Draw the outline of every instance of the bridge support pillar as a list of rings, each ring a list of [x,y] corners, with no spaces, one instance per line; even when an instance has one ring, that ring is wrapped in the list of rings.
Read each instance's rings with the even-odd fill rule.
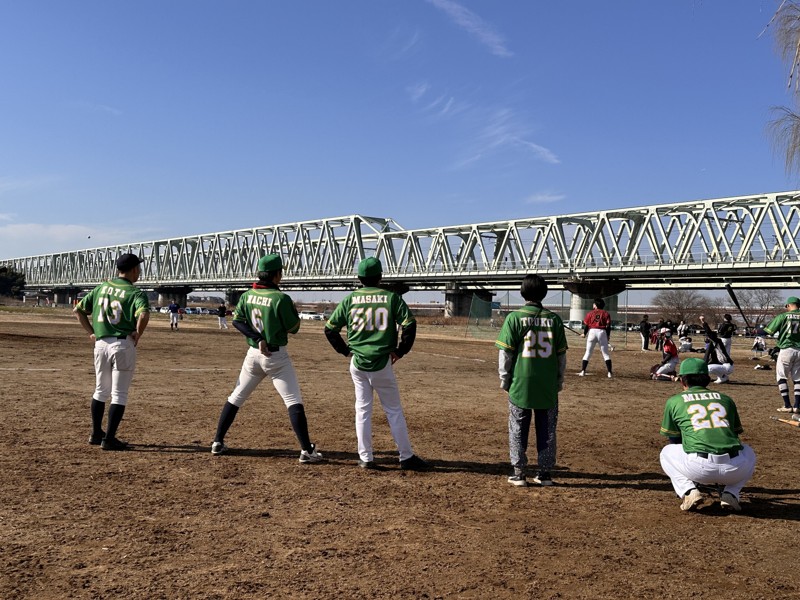
[[[445,291],[445,305],[444,316],[447,318],[458,316],[469,316],[473,295],[484,301],[490,303],[493,296],[492,292],[485,290],[471,290],[454,288],[450,288]],[[487,318],[491,316],[491,304],[487,304],[487,315],[482,315]]]
[[[605,310],[611,314],[612,321],[618,321],[618,295],[626,288],[625,283],[618,280],[608,280],[596,281],[578,281],[565,283],[564,287],[572,293],[569,318],[570,321],[583,321],[587,313],[592,310],[593,300],[597,298],[603,298],[605,302]]]
[[[225,293],[225,299],[226,303],[230,306],[236,306],[240,298],[243,294],[244,290],[227,289]]]
[[[188,294],[192,291],[192,288],[188,286],[166,286],[162,287],[159,287],[154,290],[158,295],[158,306],[167,306],[174,300],[180,307],[186,307]]]
[[[66,306],[73,306],[77,300],[77,296],[81,292],[81,288],[72,287],[70,288],[60,288],[53,290],[53,302],[55,305]]]

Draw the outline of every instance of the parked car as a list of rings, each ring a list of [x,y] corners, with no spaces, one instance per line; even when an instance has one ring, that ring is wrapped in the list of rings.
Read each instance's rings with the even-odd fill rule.
[[[159,310],[160,313],[165,314],[169,313],[170,312],[168,307],[161,307]]]
[[[301,311],[299,314],[300,319],[307,320],[326,320],[323,314],[318,312],[310,311]]]

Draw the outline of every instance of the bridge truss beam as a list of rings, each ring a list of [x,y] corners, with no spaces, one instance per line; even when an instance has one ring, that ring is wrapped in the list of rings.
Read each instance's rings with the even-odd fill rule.
[[[91,287],[113,275],[116,256],[131,251],[144,259],[141,283],[144,287],[187,285],[197,289],[226,289],[246,286],[253,278],[258,258],[267,253],[281,253],[285,264],[283,286],[292,289],[349,289],[355,286],[354,267],[365,256],[376,256],[383,262],[386,280],[400,281],[418,288],[439,289],[455,284],[467,287],[515,288],[523,275],[535,271],[554,283],[596,279],[623,279],[631,287],[715,287],[728,282],[775,285],[797,282],[800,277],[800,192],[784,192],[555,216],[413,230],[405,230],[392,219],[356,215],[4,260],[0,263],[25,273],[28,288]]]

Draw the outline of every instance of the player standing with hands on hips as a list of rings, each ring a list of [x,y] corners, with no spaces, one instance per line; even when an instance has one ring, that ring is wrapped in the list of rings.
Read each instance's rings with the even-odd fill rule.
[[[246,337],[249,348],[243,363],[235,389],[228,398],[221,412],[215,437],[211,447],[211,454],[219,455],[228,451],[224,438],[238,411],[264,378],[269,377],[282,398],[287,409],[291,425],[301,447],[299,463],[314,463],[322,461],[323,457],[310,440],[302,396],[294,367],[287,350],[288,333],[296,334],[299,329],[300,320],[291,298],[280,290],[278,286],[282,278],[283,268],[281,257],[275,253],[261,257],[257,264],[258,279],[249,290],[241,296],[235,308],[232,321],[234,327]]]
[[[679,375],[683,390],[666,401],[660,432],[671,440],[661,451],[660,460],[663,470],[670,478],[676,494],[682,499],[680,508],[684,511],[692,510],[703,501],[703,495],[695,485],[724,485],[720,500],[722,508],[737,512],[741,510],[739,499],[741,489],[752,478],[757,457],[751,447],[741,442],[738,436],[743,430],[734,401],[726,395],[706,388],[710,382],[708,364],[701,358],[687,358],[680,364]]]
[[[589,359],[593,352],[595,347],[599,344],[607,369],[607,377],[612,379],[612,364],[608,342],[610,336],[611,326],[611,318],[609,313],[604,310],[605,302],[601,297],[593,300],[593,310],[588,313],[583,322],[583,332],[582,336],[586,338],[586,351],[583,357],[582,362],[581,371],[577,374],[580,376],[585,376]]]
[[[779,334],[776,346],[780,349],[776,362],[776,372],[778,387],[784,403],[784,408],[778,408],[778,412],[789,412],[800,413],[800,309],[800,299],[794,296],[787,298],[785,307],[787,311],[776,316],[763,330],[769,335]],[[788,385],[789,378],[793,381],[794,399],[794,407],[792,407]]]
[[[134,286],[141,276],[141,259],[133,254],[123,254],[116,261],[118,276],[96,287],[78,302],[73,312],[94,345],[94,358],[96,385],[91,404],[92,432],[88,443],[92,445],[100,445],[103,450],[119,451],[128,449],[128,444],[116,438],[116,434],[126,408],[129,390],[135,370],[137,345],[149,322],[150,308],[146,294]],[[102,431],[102,422],[109,397],[111,401],[106,432]]]
[[[346,357],[352,355],[350,371],[355,387],[355,424],[358,446],[359,468],[381,470],[374,460],[372,438],[372,417],[374,393],[377,393],[398,450],[401,470],[430,471],[431,465],[413,453],[393,366],[395,362],[410,352],[416,336],[416,322],[406,303],[398,294],[378,287],[382,278],[382,265],[377,258],[369,257],[360,262],[356,273],[363,286],[343,299],[330,316],[325,328],[326,338],[335,350]],[[347,342],[341,337],[340,330],[347,326]],[[398,325],[402,330],[398,345]]]
[[[521,294],[527,303],[520,309],[512,312],[506,317],[495,345],[499,350],[499,373],[502,389],[508,392],[509,417],[508,421],[510,458],[513,472],[507,481],[515,486],[527,486],[527,450],[532,416],[534,421],[539,471],[532,481],[544,486],[553,485],[551,472],[556,460],[556,431],[558,412],[558,392],[562,389],[566,363],[567,344],[563,322],[559,316],[543,308],[541,302],[547,294],[547,283],[540,276],[531,274],[522,279]]]

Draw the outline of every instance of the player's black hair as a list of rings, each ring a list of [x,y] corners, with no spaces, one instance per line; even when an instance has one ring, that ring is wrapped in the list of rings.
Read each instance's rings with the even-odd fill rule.
[[[731,314],[726,313],[725,315],[724,313],[724,319],[727,321],[731,321],[732,319],[732,318]]]
[[[646,319],[650,318],[649,317],[646,313],[644,316],[643,314],[643,320]]]
[[[280,270],[273,270],[271,271],[258,271],[257,274],[258,280],[263,283],[273,283],[274,278],[282,271]]]
[[[545,280],[540,276],[536,274],[528,274],[523,279],[521,285],[520,292],[522,296],[526,301],[535,302],[541,302],[545,297],[548,290],[548,286]]]
[[[382,278],[381,274],[376,276],[368,276],[358,277],[359,280],[364,287],[377,287],[380,282]]]
[[[711,380],[710,376],[707,374],[692,374],[681,376],[681,380],[683,384],[689,387],[694,387],[698,386],[702,387],[706,387],[710,384]]]
[[[592,301],[598,309],[604,309],[605,305],[604,299],[600,298],[596,298]]]

